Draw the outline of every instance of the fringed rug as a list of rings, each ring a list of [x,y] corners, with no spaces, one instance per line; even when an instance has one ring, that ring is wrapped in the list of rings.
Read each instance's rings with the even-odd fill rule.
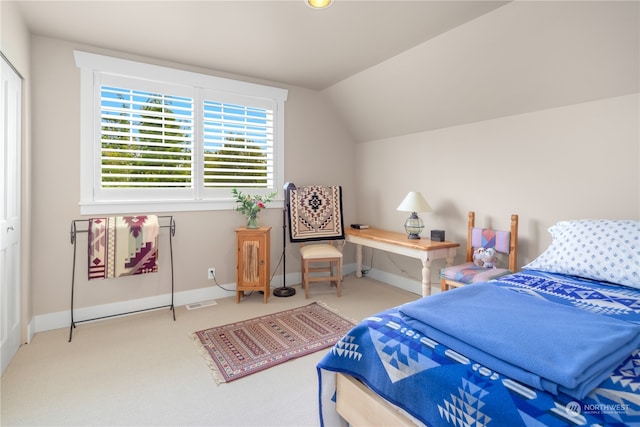
[[[325,305],[315,302],[305,306],[235,323],[203,330],[193,333],[194,342],[212,370],[217,383],[232,381],[269,368],[289,360],[310,354],[333,345],[354,326],[354,322],[342,317]]]

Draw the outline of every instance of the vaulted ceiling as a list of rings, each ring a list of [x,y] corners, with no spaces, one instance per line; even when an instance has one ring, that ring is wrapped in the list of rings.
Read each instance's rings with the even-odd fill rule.
[[[29,29],[34,34],[87,44],[93,46],[245,76],[320,90],[437,36],[502,5],[505,1],[370,1],[338,0],[326,10],[313,10],[302,0],[274,1],[110,1],[22,1],[20,7]]]
[[[356,142],[370,141],[640,92],[640,1],[593,0],[550,1],[538,0],[494,1],[420,0],[337,0],[326,10],[312,10],[301,0],[168,1],[158,0],[126,1],[114,0],[78,1],[18,1],[19,8],[31,33],[207,70],[217,73],[319,90],[327,96]]]

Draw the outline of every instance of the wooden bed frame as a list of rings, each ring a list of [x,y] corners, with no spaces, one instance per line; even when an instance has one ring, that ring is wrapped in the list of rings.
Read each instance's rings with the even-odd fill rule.
[[[420,424],[413,422],[411,418],[396,407],[379,396],[361,382],[353,377],[342,373],[337,373],[336,384],[336,405],[337,411],[352,427],[397,426],[415,427]]]

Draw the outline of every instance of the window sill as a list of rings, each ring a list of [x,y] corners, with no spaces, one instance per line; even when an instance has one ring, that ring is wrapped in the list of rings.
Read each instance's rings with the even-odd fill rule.
[[[106,202],[80,202],[81,215],[116,214],[149,213],[177,212],[198,211],[234,210],[237,203],[233,200],[217,200],[197,201],[190,200],[186,201],[156,201],[116,202],[112,201]],[[270,203],[268,208],[283,208],[284,204],[283,200],[274,200]]]

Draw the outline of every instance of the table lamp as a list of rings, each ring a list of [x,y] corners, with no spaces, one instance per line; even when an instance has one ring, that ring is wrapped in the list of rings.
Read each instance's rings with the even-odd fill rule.
[[[408,235],[408,239],[420,239],[420,234],[424,227],[423,221],[417,214],[417,212],[428,212],[433,211],[420,192],[409,192],[396,210],[401,211],[411,212],[410,217],[404,222],[404,228]]]

